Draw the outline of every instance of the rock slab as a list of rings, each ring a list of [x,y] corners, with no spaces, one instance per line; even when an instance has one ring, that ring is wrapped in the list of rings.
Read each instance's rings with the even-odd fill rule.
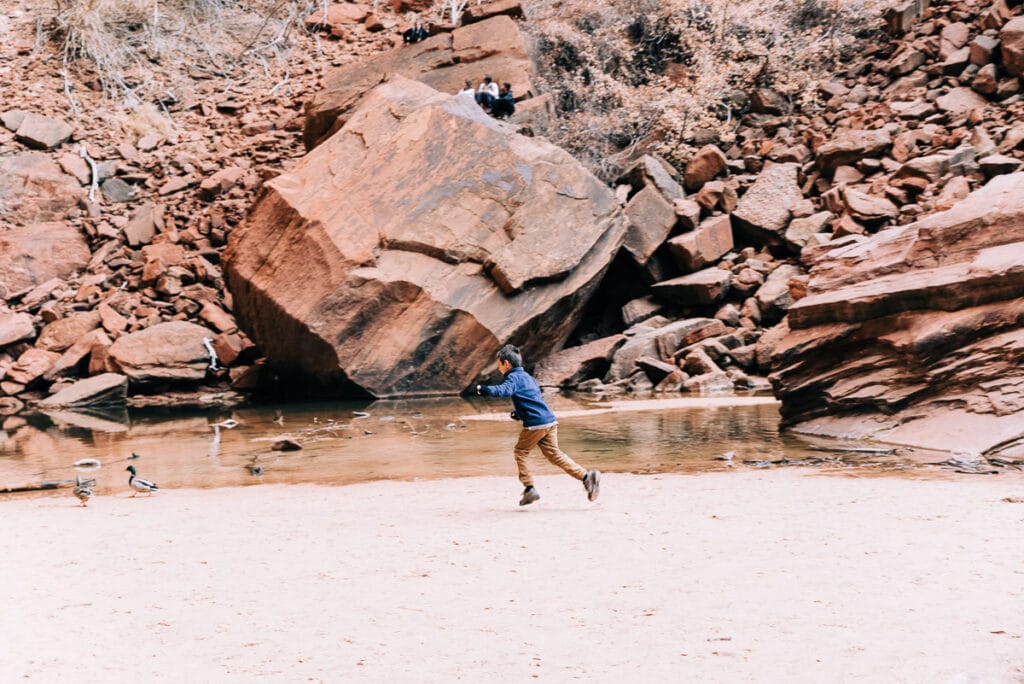
[[[117,404],[124,404],[127,398],[128,380],[126,376],[114,373],[105,373],[79,381],[39,402],[40,407],[75,407]]]
[[[1024,438],[1024,243],[1024,172],[997,177],[950,209],[827,253],[810,271],[806,296],[789,306],[784,335],[772,351],[772,383],[780,400],[784,425],[806,432],[873,439],[945,450],[995,454]]]

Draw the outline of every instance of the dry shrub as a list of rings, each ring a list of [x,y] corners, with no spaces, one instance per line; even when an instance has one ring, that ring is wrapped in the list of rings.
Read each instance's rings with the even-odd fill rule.
[[[770,86],[801,106],[814,97],[809,86],[854,54],[854,44],[880,27],[881,0],[536,0],[525,4],[530,21],[526,28],[533,33],[541,89],[553,94],[560,117],[557,129],[548,133],[556,143],[570,150],[605,180],[611,180],[640,152],[658,152],[680,168],[693,152],[694,133],[700,131],[712,132],[724,145],[734,141],[738,117],[744,113],[750,91],[756,86]]]
[[[135,140],[150,134],[154,134],[173,143],[178,140],[177,131],[172,121],[160,110],[158,106],[148,102],[142,102],[113,117],[121,130],[128,135],[130,139]]]
[[[257,0],[240,5],[236,0],[57,0],[55,12],[49,6],[39,8],[40,18],[63,49],[65,76],[72,70],[90,71],[106,97],[123,99],[130,107],[147,100],[164,101],[172,99],[175,86],[184,81],[184,74],[190,68],[225,77],[240,73],[269,58],[279,58],[288,45],[289,34],[325,0]],[[74,103],[70,85],[66,90]]]

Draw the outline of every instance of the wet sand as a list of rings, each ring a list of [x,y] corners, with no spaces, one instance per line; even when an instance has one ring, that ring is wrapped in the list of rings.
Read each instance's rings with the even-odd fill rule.
[[[518,486],[513,477],[367,483],[348,486],[271,485],[205,490],[179,488],[131,499],[126,489],[95,499],[83,510],[66,490],[55,496],[0,500],[2,588],[0,681],[370,681],[375,682],[528,681],[797,681],[1018,682],[1024,680],[1024,507],[1024,477],[852,478],[786,470],[743,471],[692,476],[606,474],[600,501],[590,505],[578,483],[562,475],[539,478],[542,501],[524,509],[517,506]]]

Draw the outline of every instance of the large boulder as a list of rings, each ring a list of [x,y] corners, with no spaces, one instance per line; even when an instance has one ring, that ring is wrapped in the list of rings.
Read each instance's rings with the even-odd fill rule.
[[[55,278],[66,278],[87,265],[90,258],[90,251],[84,236],[75,226],[64,223],[46,223],[0,230],[0,299],[17,297],[28,292],[37,286]]]
[[[108,360],[115,371],[127,377],[133,386],[157,385],[198,382],[204,378],[211,359],[204,340],[213,338],[214,334],[206,328],[186,321],[163,322],[119,338],[110,346]]]
[[[787,316],[788,330],[772,353],[773,385],[781,401],[784,423],[805,432],[871,438],[922,447],[994,453],[1024,437],[1024,262],[1020,257],[1024,250],[1024,172],[998,177],[946,211],[828,252],[810,271],[806,296],[791,305]]]
[[[21,225],[42,222],[64,220],[83,196],[84,192],[75,178],[63,172],[56,162],[43,152],[26,152],[13,155],[0,157],[0,225],[9,224]]]
[[[515,21],[508,16],[496,16],[456,29],[449,33],[441,33],[415,44],[401,46],[364,60],[332,69],[324,78],[323,87],[307,105],[304,139],[307,149],[311,149],[343,125],[358,107],[366,93],[394,74],[418,80],[439,91],[455,94],[468,79],[476,85],[485,74],[491,74],[497,83],[509,82],[517,98],[532,91],[532,64],[528,56],[527,44]]]
[[[494,352],[505,342],[519,343],[527,358],[538,359],[563,345],[623,239],[625,223],[614,194],[567,153],[542,139],[517,135],[512,127],[491,118],[467,98],[447,95],[404,77],[395,77],[370,93],[342,129],[284,174],[267,183],[247,220],[234,230],[224,258],[237,321],[278,367],[294,369],[341,394],[361,391],[378,397],[462,391],[493,363]]]

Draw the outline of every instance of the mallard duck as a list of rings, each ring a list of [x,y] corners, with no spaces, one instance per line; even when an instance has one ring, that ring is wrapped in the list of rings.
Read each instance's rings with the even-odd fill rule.
[[[134,491],[132,496],[134,497],[138,492],[145,492],[149,494],[158,489],[158,486],[154,483],[137,477],[135,466],[130,465],[125,469],[130,472],[129,485]]]
[[[74,495],[81,501],[83,506],[87,506],[87,501],[92,497],[93,493],[92,487],[95,486],[96,480],[92,479],[82,480],[81,476],[76,476],[76,484],[73,490]]]

